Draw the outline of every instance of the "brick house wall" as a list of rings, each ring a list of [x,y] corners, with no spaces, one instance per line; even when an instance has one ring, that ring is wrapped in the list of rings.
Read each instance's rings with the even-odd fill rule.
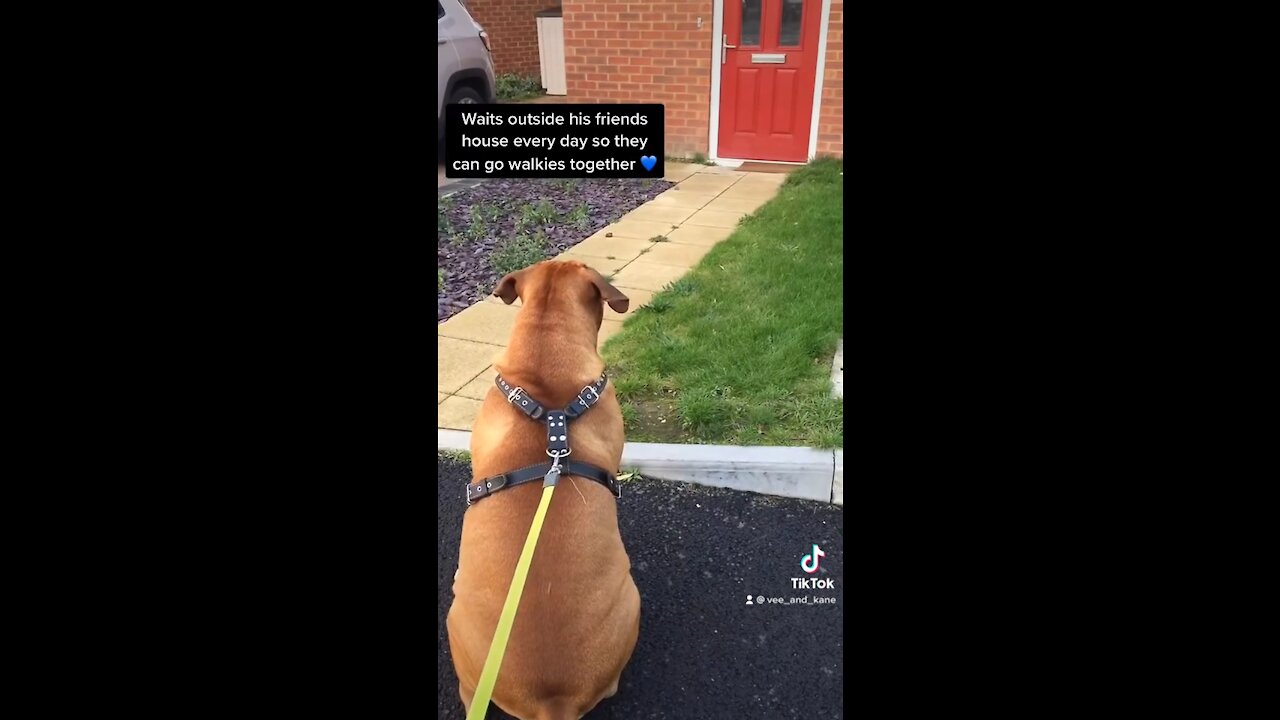
[[[711,95],[713,8],[712,0],[629,2],[597,0],[562,0],[568,102],[635,103],[660,103],[666,105],[666,154],[672,156],[708,155]],[[818,153],[843,157],[843,0],[832,0],[819,120]]]
[[[482,25],[490,37],[495,72],[499,74],[515,73],[540,78],[540,63],[535,12],[557,6],[556,0],[464,0],[464,4],[475,21]]]
[[[821,89],[823,99],[820,108],[817,144],[818,155],[843,156],[843,0],[832,0],[831,4],[823,83]]]
[[[567,95],[574,102],[635,103],[663,103],[666,107],[665,154],[684,157],[696,153],[707,154],[710,116],[712,0],[687,0],[683,2],[626,3],[597,0],[562,0],[565,40]],[[703,22],[699,30],[696,21],[700,16]]]

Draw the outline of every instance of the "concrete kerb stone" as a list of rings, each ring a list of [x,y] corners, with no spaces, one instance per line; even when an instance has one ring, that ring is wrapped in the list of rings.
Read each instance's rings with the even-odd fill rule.
[[[688,482],[703,485],[843,505],[843,450],[821,450],[804,447],[767,447],[633,443],[626,443],[622,457],[622,470],[635,470],[658,479]],[[438,450],[470,450],[470,432],[438,428]]]
[[[838,505],[843,506],[844,495],[843,480],[843,449],[834,450],[834,470],[832,488],[832,496],[831,503]]]
[[[839,399],[843,399],[843,339],[839,339],[833,362],[831,379],[832,385],[832,393],[835,398]]]
[[[470,442],[471,432],[465,431],[438,428],[438,450],[466,451],[470,452]]]

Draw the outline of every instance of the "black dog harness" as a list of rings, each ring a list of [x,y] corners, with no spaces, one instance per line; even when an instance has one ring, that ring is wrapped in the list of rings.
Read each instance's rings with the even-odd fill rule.
[[[470,483],[466,487],[468,505],[499,490],[544,478],[546,486],[555,485],[561,473],[584,477],[604,485],[616,498],[620,498],[620,488],[613,474],[591,464],[566,460],[562,465],[561,460],[570,454],[568,435],[568,426],[599,401],[601,392],[607,383],[607,376],[603,374],[595,382],[584,387],[573,403],[561,410],[549,411],[520,387],[511,387],[500,375],[495,378],[496,385],[506,396],[508,401],[532,420],[540,420],[547,425],[547,453],[553,462],[530,466]]]

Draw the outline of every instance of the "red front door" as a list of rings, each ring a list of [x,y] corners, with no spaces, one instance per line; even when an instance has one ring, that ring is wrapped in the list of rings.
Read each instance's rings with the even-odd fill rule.
[[[736,159],[803,162],[807,160],[818,51],[821,0],[724,0],[724,46],[720,56],[721,82],[717,156]]]

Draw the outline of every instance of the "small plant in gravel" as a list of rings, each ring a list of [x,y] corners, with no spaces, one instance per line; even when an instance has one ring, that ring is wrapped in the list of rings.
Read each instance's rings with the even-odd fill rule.
[[[541,199],[537,204],[533,206],[532,215],[533,219],[540,225],[547,225],[553,223],[558,218],[558,214],[553,204],[545,199]]]
[[[519,234],[501,244],[491,257],[491,267],[502,276],[529,266],[543,259],[545,255],[546,247],[545,235],[540,232],[534,235]]]
[[[469,451],[461,450],[439,450],[437,455],[455,463],[471,463],[471,455]]]
[[[585,230],[589,228],[591,223],[588,208],[585,203],[579,204],[565,216],[565,220],[572,224],[580,230]]]
[[[496,83],[495,91],[498,97],[503,100],[522,100],[542,95],[541,82],[539,77],[514,73],[499,74],[495,79]]]
[[[488,230],[487,226],[482,217],[477,217],[473,209],[471,222],[467,230],[467,238],[474,240],[480,240],[487,236]]]
[[[515,223],[515,233],[527,233],[535,228],[550,225],[556,222],[559,216],[553,204],[544,198],[535,204],[525,203],[521,206],[519,214]]]
[[[496,223],[502,218],[502,208],[496,203],[492,203],[480,202],[473,211],[473,213],[478,212],[480,216],[490,223]]]
[[[558,189],[570,193],[575,193],[580,187],[578,179],[566,179],[564,180],[553,181],[552,185]]]
[[[444,207],[440,207],[438,210],[438,233],[442,233],[448,236],[453,235],[453,226]]]
[[[443,291],[444,287],[445,281],[444,271],[438,267],[438,293]]]
[[[520,206],[519,213],[515,223],[515,230],[517,234],[522,234],[532,229],[537,223],[535,217],[535,206],[531,203],[526,202]]]

